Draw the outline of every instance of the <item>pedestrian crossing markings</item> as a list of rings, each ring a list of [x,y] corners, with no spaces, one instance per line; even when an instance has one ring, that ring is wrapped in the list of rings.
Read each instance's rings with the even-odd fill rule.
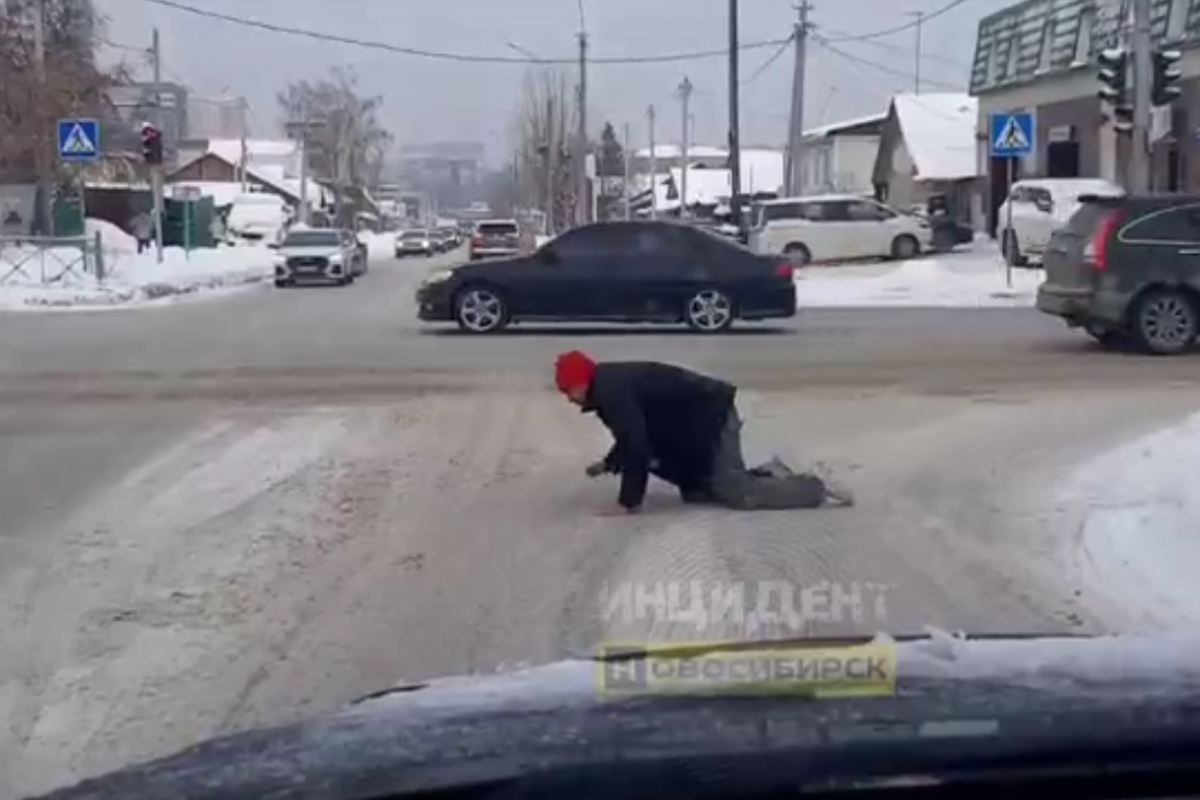
[[[96,146],[84,131],[81,125],[77,123],[73,127],[63,145],[62,150],[63,154],[91,154],[96,152]]]
[[[995,150],[1025,150],[1030,148],[1030,143],[1016,117],[1009,117],[1006,121],[994,144]]]

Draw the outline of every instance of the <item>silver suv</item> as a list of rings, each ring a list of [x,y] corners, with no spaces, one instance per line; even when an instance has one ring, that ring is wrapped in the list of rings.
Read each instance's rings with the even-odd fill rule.
[[[278,246],[274,262],[275,286],[282,287],[305,283],[331,283],[337,285],[348,285],[367,271],[367,251],[352,231],[337,229],[292,228]]]
[[[510,258],[520,255],[520,231],[518,223],[514,220],[492,220],[482,221],[477,224],[471,243],[470,252],[471,261],[487,258]]]

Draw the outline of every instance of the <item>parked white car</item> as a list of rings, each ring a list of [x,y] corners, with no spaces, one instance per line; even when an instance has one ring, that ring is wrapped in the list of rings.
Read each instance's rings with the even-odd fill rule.
[[[898,211],[873,199],[852,195],[822,195],[769,200],[755,205],[748,245],[758,254],[784,254],[800,265],[815,262],[872,258],[908,259],[931,249],[932,232],[927,221]]]
[[[280,241],[287,229],[292,216],[287,204],[282,198],[272,194],[252,192],[239,195],[231,206],[226,223],[227,232],[234,238],[246,241],[271,243]]]
[[[1078,196],[1088,194],[1107,196],[1121,196],[1125,191],[1119,186],[1106,180],[1089,178],[1022,179],[1014,183],[1007,198],[998,210],[997,235],[1003,256],[1013,265],[1023,265],[1032,260],[1040,261],[1054,231],[1066,225],[1070,218],[1079,207]]]

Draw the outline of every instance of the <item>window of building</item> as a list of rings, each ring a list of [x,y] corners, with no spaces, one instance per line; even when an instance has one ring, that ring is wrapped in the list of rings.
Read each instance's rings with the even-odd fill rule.
[[[1005,78],[1011,81],[1017,77],[1020,57],[1020,28],[1015,28],[1009,38],[1008,43],[1008,50],[1005,71]]]
[[[1073,61],[1074,65],[1081,65],[1088,62],[1091,52],[1092,29],[1095,18],[1094,11],[1090,8],[1085,8],[1080,14],[1076,37],[1075,53]]]
[[[1037,72],[1042,73],[1050,71],[1052,63],[1052,54],[1054,42],[1054,17],[1049,17],[1044,24],[1039,53]]]
[[[1185,36],[1187,20],[1192,0],[1169,0],[1169,6],[1166,29],[1166,39],[1170,41],[1181,39]]]

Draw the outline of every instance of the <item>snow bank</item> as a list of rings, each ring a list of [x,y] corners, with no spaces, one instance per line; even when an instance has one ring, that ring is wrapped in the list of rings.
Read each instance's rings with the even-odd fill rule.
[[[0,265],[22,263],[21,269],[0,282],[0,309],[93,308],[125,306],[213,289],[256,283],[273,276],[272,250],[264,246],[247,245],[185,252],[181,247],[165,249],[163,263],[158,265],[154,251],[137,254],[135,241],[110,223],[88,219],[88,232],[101,231],[106,276],[102,281],[83,270],[78,249],[58,248],[40,251],[7,251]]]
[[[996,253],[994,243],[986,242],[969,251],[882,265],[807,266],[797,272],[797,302],[800,307],[1028,307],[1033,305],[1037,289],[1043,278],[1040,269],[1013,269],[1011,289],[1006,283],[1004,260]]]
[[[1195,565],[1200,562],[1200,412],[1180,424],[1128,443],[1083,465],[1066,486],[1063,499],[1087,507],[1074,561],[1080,566],[1083,578],[1097,591],[1151,625],[1169,628],[1200,623],[1200,588]]]

